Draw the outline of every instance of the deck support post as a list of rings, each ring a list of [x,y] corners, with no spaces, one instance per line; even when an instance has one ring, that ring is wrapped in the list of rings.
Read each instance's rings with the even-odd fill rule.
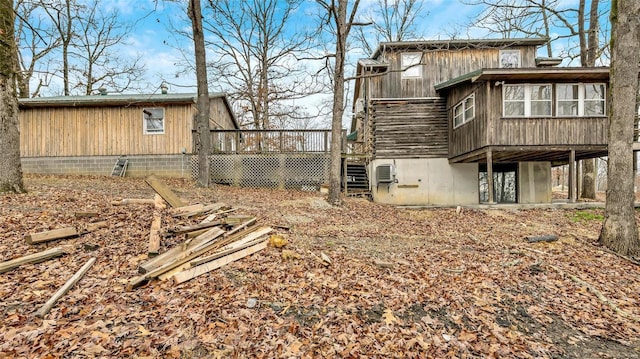
[[[491,204],[495,204],[494,193],[494,188],[493,169],[492,150],[488,149],[486,153],[487,169],[487,179],[488,203]]]
[[[575,203],[577,199],[577,180],[575,150],[571,149],[569,156],[569,184],[568,188],[569,202]]]

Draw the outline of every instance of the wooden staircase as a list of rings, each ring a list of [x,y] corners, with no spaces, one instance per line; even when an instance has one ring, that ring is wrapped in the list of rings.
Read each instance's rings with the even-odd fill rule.
[[[120,156],[117,160],[112,171],[111,176],[115,176],[124,177],[127,169],[128,164],[128,160],[126,156]]]
[[[346,166],[346,183],[343,183],[343,187],[346,191],[347,195],[354,196],[370,196],[369,183],[367,169],[366,164],[362,162],[347,161]]]

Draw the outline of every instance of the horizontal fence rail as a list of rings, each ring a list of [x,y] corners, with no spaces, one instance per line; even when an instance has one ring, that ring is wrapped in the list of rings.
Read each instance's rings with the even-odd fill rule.
[[[330,152],[331,137],[331,130],[210,130],[212,149],[211,154],[244,154],[267,153],[326,153]],[[343,153],[346,146],[346,130],[341,132]],[[196,131],[193,129],[193,149],[197,148],[196,144],[197,136]]]

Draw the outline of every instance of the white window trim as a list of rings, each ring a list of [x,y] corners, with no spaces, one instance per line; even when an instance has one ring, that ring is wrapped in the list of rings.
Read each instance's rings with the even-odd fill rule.
[[[453,111],[453,121],[454,129],[459,127],[471,121],[475,118],[475,94],[471,94],[463,99],[454,106]],[[471,108],[473,108],[473,115],[469,118],[466,117],[466,113],[468,109],[466,106],[467,99],[473,99]],[[456,125],[455,122],[456,115],[455,117],[456,109],[462,108],[461,117],[462,115],[462,122]]]
[[[160,135],[165,133],[166,117],[165,112],[166,114],[166,112],[164,107],[147,107],[143,108],[142,116],[143,134],[148,135]],[[162,130],[160,131],[148,131],[147,124],[147,120],[146,120],[144,111],[147,110],[153,110],[161,109],[162,111]]]
[[[402,79],[413,79],[422,77],[422,67],[420,64],[422,60],[422,52],[408,52],[406,53],[402,53],[401,57]],[[411,55],[415,56],[410,62],[405,64],[405,59],[409,60],[404,56],[409,56]],[[417,63],[415,61],[417,57]]]
[[[568,117],[607,117],[607,90],[606,83],[600,82],[591,82],[585,83],[581,82],[579,83],[561,83],[556,85],[578,85],[578,113],[576,116],[570,115],[557,115],[557,117],[567,118]],[[585,102],[589,101],[602,101],[604,104],[604,113],[600,115],[585,115]],[[585,85],[600,85],[604,86],[604,99],[586,99],[586,90]],[[556,114],[560,113],[559,112],[559,107],[560,101],[569,102],[571,100],[562,99],[558,99],[559,91],[556,91]]]
[[[550,102],[553,107],[553,96],[554,88],[553,84],[549,83],[525,83],[521,84],[503,84],[502,101],[502,113],[503,117],[508,118],[517,118],[540,117],[553,117],[553,112],[546,116],[537,115],[533,116],[531,113],[531,106],[532,102]],[[532,100],[531,91],[533,86],[550,86],[552,92],[550,100]],[[506,87],[514,87],[517,86],[524,86],[524,100],[506,100],[505,95]],[[507,102],[524,102],[524,113],[522,116],[506,115],[506,106],[505,106]]]

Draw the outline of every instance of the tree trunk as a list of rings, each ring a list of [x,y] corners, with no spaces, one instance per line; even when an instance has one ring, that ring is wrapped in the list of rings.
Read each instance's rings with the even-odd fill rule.
[[[334,79],[333,83],[334,87],[334,91],[332,113],[332,126],[330,150],[330,176],[329,185],[328,202],[333,205],[341,205],[341,157],[342,153],[341,140],[342,121],[344,101],[344,69],[346,46],[346,42],[348,34],[348,30],[346,22],[347,4],[347,0],[340,0],[337,8],[334,14],[336,22],[336,45],[335,64]]]
[[[608,181],[604,222],[599,239],[600,243],[613,250],[624,255],[636,256],[640,255],[640,242],[634,208],[634,184],[632,143],[633,139],[633,125],[636,112],[636,98],[638,91],[638,58],[640,58],[640,2],[629,0],[612,0],[611,17],[612,29],[611,44],[612,52],[610,108],[610,121],[608,134],[609,142]]]
[[[211,139],[209,121],[210,110],[206,63],[206,54],[202,24],[202,15],[201,11],[200,0],[190,0],[188,12],[192,23],[195,54],[196,66],[197,88],[197,100],[196,129],[196,141],[198,157],[198,185],[202,187],[209,187],[210,179],[210,173],[209,155],[211,151]]]
[[[18,72],[17,49],[14,34],[14,23],[15,17],[12,0],[0,0],[0,192],[10,192],[23,193],[24,189],[20,158],[20,140],[18,116],[18,107],[16,87]]]

